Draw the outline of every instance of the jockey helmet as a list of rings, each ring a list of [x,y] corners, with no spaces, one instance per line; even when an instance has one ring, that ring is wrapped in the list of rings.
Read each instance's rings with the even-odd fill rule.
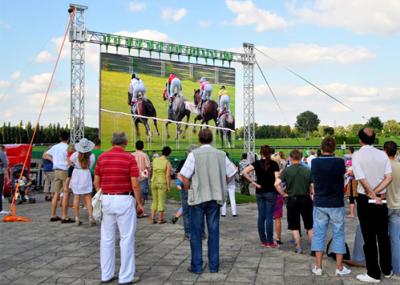
[[[205,77],[201,77],[199,81],[200,81],[200,83],[207,81],[206,80],[206,78]]]

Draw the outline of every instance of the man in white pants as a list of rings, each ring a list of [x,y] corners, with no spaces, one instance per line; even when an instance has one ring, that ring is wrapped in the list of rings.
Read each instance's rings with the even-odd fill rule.
[[[120,241],[121,263],[119,274],[119,284],[132,284],[141,280],[138,276],[134,276],[135,272],[135,243],[136,217],[144,211],[142,203],[141,194],[138,177],[139,177],[139,170],[134,156],[124,150],[127,144],[127,139],[125,133],[114,133],[112,140],[113,148],[109,151],[105,152],[99,156],[95,171],[94,185],[97,191],[102,190],[102,214],[100,252],[101,274],[101,283],[110,283],[116,280],[115,273],[115,244],[116,228],[118,228],[120,235]]]
[[[237,217],[237,211],[235,198],[236,186],[235,179],[233,179],[228,183],[227,188],[232,212],[232,216],[235,217]],[[227,204],[226,199],[221,209],[221,215],[222,217],[226,217],[226,212]],[[237,172],[237,168],[230,160],[230,162],[232,165],[236,170],[235,174]],[[226,155],[229,160],[229,153],[226,152]]]

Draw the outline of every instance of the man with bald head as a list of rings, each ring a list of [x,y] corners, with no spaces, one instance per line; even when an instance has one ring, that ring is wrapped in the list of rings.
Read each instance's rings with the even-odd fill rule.
[[[381,202],[385,199],[386,187],[392,182],[392,168],[388,156],[382,151],[373,146],[375,139],[375,133],[373,129],[367,127],[360,130],[358,134],[361,146],[360,150],[354,153],[352,163],[354,175],[358,183],[357,211],[364,240],[364,252],[366,261],[367,273],[357,275],[357,279],[363,282],[374,283],[380,283],[382,273],[386,279],[392,276],[390,240],[388,234],[388,210],[387,205]]]

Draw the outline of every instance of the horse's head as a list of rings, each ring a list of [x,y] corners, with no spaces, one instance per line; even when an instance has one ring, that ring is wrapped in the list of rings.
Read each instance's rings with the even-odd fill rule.
[[[136,113],[139,115],[143,115],[143,97],[141,96],[141,92],[140,94],[139,92],[138,97],[136,104],[137,108],[136,109]]]
[[[194,104],[197,105],[199,104],[200,98],[200,89],[194,89]]]

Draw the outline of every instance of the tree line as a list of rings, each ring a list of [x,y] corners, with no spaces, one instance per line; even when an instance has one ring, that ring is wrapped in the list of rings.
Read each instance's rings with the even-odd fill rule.
[[[334,127],[326,125],[320,125],[320,120],[317,114],[310,111],[306,111],[299,114],[296,119],[296,123],[294,127],[287,125],[261,125],[255,124],[255,132],[256,138],[266,139],[267,138],[284,138],[307,137],[305,138],[314,137],[323,137],[327,135],[344,138],[356,138],[360,129],[366,126],[372,127],[379,136],[391,137],[400,135],[400,122],[393,120],[389,120],[384,122],[378,117],[372,117],[364,124],[353,124],[346,126],[336,126]],[[244,138],[243,127],[236,129],[236,136],[240,138]]]
[[[13,125],[9,122],[6,124],[5,122],[0,128],[0,144],[11,144],[30,143],[34,131],[34,127],[30,121],[24,124],[21,120],[17,125]],[[65,131],[70,132],[70,128],[66,125],[62,126],[61,124],[57,123],[55,124],[51,124],[44,126],[42,125],[38,127],[36,135],[33,142],[37,144],[42,143],[57,143],[59,140],[59,136],[61,131]],[[98,137],[98,128],[85,127],[85,137],[91,140]]]

